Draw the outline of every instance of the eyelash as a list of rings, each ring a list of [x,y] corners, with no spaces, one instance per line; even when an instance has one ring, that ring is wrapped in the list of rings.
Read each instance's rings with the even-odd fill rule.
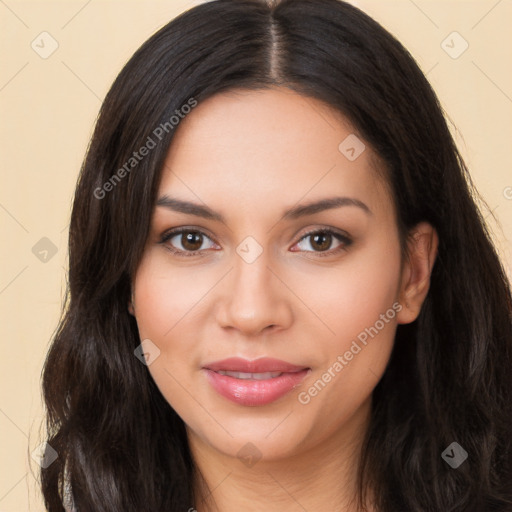
[[[349,237],[329,228],[323,228],[310,231],[305,233],[295,245],[296,245],[306,238],[318,234],[324,234],[331,235],[336,239],[342,243],[339,247],[326,251],[304,251],[309,253],[313,253],[321,257],[332,256],[346,250],[354,242]],[[157,243],[164,245],[171,239],[177,235],[185,233],[196,233],[211,239],[208,235],[199,229],[185,228],[178,228],[180,229],[171,230],[166,232],[161,235],[161,240]],[[190,257],[199,255],[203,250],[193,251],[183,251],[176,249],[169,245],[165,245],[165,248],[178,257]]]

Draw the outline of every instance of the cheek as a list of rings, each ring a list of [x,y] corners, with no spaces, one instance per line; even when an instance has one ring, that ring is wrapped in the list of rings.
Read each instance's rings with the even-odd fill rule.
[[[206,347],[201,350],[200,341],[205,339],[204,331],[211,314],[211,297],[215,286],[226,272],[222,268],[217,272],[207,265],[201,268],[197,266],[180,266],[175,263],[171,265],[164,251],[152,250],[145,255],[138,269],[135,282],[134,298],[135,310],[140,339],[149,339],[159,348],[159,355],[148,368],[156,384],[172,406],[180,410],[187,410],[190,405],[189,395],[183,391],[182,384],[190,382],[191,377],[199,371]]]
[[[209,289],[204,276],[200,276],[198,272],[188,272],[184,269],[170,268],[165,255],[149,252],[142,260],[136,275],[134,295],[135,310],[140,339],[149,339],[159,348],[159,354],[148,367],[151,376],[165,398],[174,409],[180,411],[180,415],[186,416],[190,406],[190,396],[185,392],[182,383],[188,382],[190,370],[184,362],[194,364],[194,341],[198,336],[193,327],[201,324],[194,321],[194,316],[201,307],[201,299]]]
[[[336,268],[331,268],[326,271],[310,273],[302,273],[303,277],[293,276],[295,283],[300,283],[300,287],[295,288],[300,296],[306,298],[306,302],[329,330],[322,328],[324,345],[330,352],[342,350],[365,329],[374,325],[382,315],[389,311],[388,318],[394,319],[397,311],[391,308],[398,296],[400,276],[400,247],[397,239],[372,236],[368,236],[365,245],[352,253],[348,253]]]
[[[152,338],[161,342],[172,339],[172,335],[175,328],[179,328],[179,322],[189,322],[194,315],[194,307],[200,308],[201,298],[215,282],[212,277],[198,271],[192,271],[186,269],[172,268],[165,260],[165,255],[158,254],[152,256],[151,252],[142,262],[137,272],[134,300],[137,320],[141,337]]]
[[[393,347],[396,330],[396,316],[401,306],[396,300],[399,286],[400,270],[400,248],[397,240],[387,240],[383,238],[360,251],[351,261],[340,267],[339,275],[333,281],[325,282],[326,295],[322,295],[324,321],[336,334],[324,336],[323,345],[318,349],[323,350],[322,363],[310,377],[304,391],[298,398],[306,409],[320,414],[324,410],[331,411],[324,425],[327,430],[335,428],[367,400],[384,372]]]

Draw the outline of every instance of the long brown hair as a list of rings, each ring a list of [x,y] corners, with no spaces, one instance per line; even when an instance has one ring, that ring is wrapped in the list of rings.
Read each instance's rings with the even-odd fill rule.
[[[439,252],[431,277],[431,288],[416,322],[398,326],[394,349],[385,374],[374,390],[372,416],[359,469],[360,499],[363,504],[368,488],[375,492],[379,512],[479,512],[512,510],[512,303],[510,285],[473,198],[478,196],[450,133],[435,94],[411,56],[394,37],[357,8],[337,0],[217,0],[197,6],[174,19],[143,44],[120,73],[105,98],[77,184],[69,235],[69,281],[66,303],[44,367],[43,390],[47,413],[48,444],[60,455],[54,463],[41,470],[42,490],[48,512],[62,511],[61,494],[65,464],[78,512],[185,511],[194,506],[193,481],[197,477],[183,422],[160,393],[145,366],[133,354],[140,342],[136,322],[127,310],[131,282],[145,246],[162,168],[174,131],[170,126],[157,137],[153,132],[192,100],[198,102],[230,88],[264,89],[278,84],[322,101],[347,117],[386,164],[387,180],[394,194],[403,251],[408,230],[422,220],[433,224],[439,236]],[[468,460],[455,470],[440,455],[454,441],[468,452]],[[135,152],[147,143],[150,136],[156,144],[142,160],[125,168]]]

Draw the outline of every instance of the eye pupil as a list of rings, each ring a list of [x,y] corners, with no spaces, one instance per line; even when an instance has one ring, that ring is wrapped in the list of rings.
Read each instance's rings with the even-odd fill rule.
[[[314,249],[316,244],[320,245],[320,247],[316,247],[319,251],[327,250],[331,244],[331,241],[332,235],[328,234],[320,234],[320,233],[312,236],[312,247],[313,245]]]
[[[201,247],[202,243],[202,235],[197,232],[188,232],[182,234],[182,243],[184,248],[188,250],[193,251],[197,250]]]

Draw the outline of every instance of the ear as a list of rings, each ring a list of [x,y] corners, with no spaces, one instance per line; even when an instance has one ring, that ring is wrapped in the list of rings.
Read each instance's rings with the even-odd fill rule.
[[[397,316],[397,320],[398,324],[405,324],[413,322],[418,316],[429,289],[431,274],[437,254],[439,242],[436,230],[428,222],[421,222],[413,228],[409,235],[407,243],[408,249],[408,254],[403,265],[400,284],[399,299],[400,304],[403,306]]]
[[[132,291],[131,296],[131,297],[128,304],[128,309],[129,313],[133,316],[135,316],[133,300],[133,297],[134,295]]]

